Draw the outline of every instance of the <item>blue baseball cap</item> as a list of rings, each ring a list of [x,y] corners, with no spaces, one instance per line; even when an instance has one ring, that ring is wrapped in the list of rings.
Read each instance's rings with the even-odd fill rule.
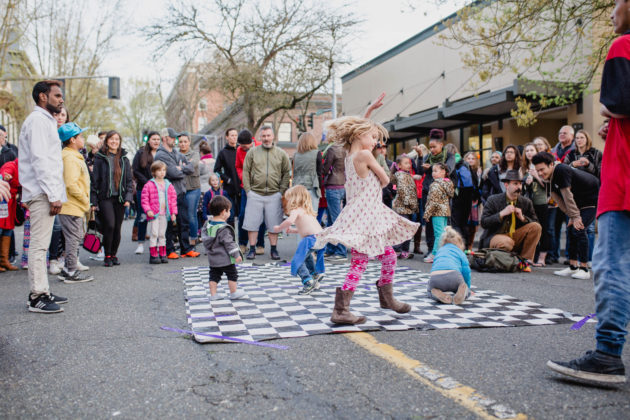
[[[86,130],[80,128],[75,122],[69,122],[71,123],[66,123],[62,125],[62,126],[58,128],[58,132],[61,142],[65,142],[81,133]]]

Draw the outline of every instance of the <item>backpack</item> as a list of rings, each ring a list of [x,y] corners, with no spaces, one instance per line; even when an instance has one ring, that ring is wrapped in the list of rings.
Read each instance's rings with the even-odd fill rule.
[[[466,163],[460,161],[460,164],[456,166],[455,175],[456,179],[455,185],[458,189],[465,188],[469,188],[474,187],[472,176],[470,169]]]
[[[485,248],[475,253],[468,256],[470,267],[480,272],[489,272],[493,273],[508,272],[516,272],[523,266],[524,262],[520,257],[512,253],[497,249]]]

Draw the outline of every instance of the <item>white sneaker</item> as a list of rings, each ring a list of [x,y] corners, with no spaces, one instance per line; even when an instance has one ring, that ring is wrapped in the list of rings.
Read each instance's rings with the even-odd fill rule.
[[[218,293],[216,295],[212,296],[210,296],[210,301],[214,301],[221,300],[225,299],[225,295]]]
[[[576,272],[580,270],[576,269],[572,269],[571,267],[567,267],[561,270],[555,271],[554,270],[554,275],[566,277],[572,276],[572,275],[576,274]]]
[[[143,243],[139,243],[135,251],[135,254],[143,254],[144,252],[144,250]]]
[[[57,260],[50,260],[49,265],[49,274],[53,275],[57,275],[61,273],[62,269],[62,264]]]
[[[590,279],[590,272],[579,269],[575,271],[575,273],[571,275],[572,278],[577,279],[587,280]]]
[[[240,290],[235,291],[237,292],[231,293],[229,295],[231,300],[235,300],[247,297],[247,295],[244,291]]]
[[[77,270],[81,271],[85,271],[89,270],[90,267],[87,266],[81,263],[79,259],[77,259],[76,266]]]

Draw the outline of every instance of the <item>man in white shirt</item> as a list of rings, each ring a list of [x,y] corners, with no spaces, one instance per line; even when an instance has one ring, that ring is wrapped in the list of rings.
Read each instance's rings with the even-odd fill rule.
[[[18,170],[22,188],[22,200],[29,207],[31,229],[28,270],[30,287],[28,311],[42,313],[52,313],[61,312],[60,303],[66,303],[68,299],[51,294],[48,281],[46,262],[46,252],[51,239],[54,217],[60,210],[66,199],[65,187],[63,179],[63,164],[61,154],[61,145],[57,130],[57,123],[52,114],[61,112],[64,101],[60,81],[43,81],[35,84],[32,95],[36,105],[34,110],[26,119],[21,129],[19,140]]]

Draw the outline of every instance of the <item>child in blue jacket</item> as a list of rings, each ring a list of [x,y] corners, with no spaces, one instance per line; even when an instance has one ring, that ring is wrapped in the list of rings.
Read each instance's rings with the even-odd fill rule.
[[[454,303],[459,306],[470,294],[470,286],[471,272],[468,260],[464,252],[464,244],[460,234],[448,225],[440,238],[440,247],[435,256],[431,271],[428,287],[429,296],[437,301],[448,304]]]

